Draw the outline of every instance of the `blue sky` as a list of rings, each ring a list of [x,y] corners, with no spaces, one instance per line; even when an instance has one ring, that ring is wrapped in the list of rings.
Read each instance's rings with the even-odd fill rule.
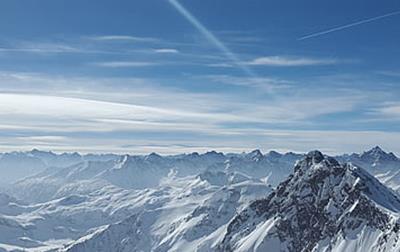
[[[211,150],[242,152],[257,148],[262,150],[301,151],[319,149],[328,153],[357,152],[379,145],[400,155],[400,64],[400,3],[396,1],[272,1],[184,0],[108,1],[46,0],[36,1],[6,0],[0,3],[0,151],[36,149],[61,151],[145,153],[154,151],[166,154],[173,153]]]

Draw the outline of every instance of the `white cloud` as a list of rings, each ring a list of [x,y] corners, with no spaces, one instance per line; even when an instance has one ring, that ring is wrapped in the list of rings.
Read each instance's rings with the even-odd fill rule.
[[[150,105],[154,106],[183,108],[201,111],[207,111],[215,109],[221,109],[221,106],[229,109],[230,104],[222,105],[226,99],[217,94],[184,91],[173,87],[168,80],[161,80],[149,78],[117,77],[109,78],[105,78],[86,76],[74,76],[52,75],[37,73],[15,72],[0,72],[0,92],[5,93],[17,93],[47,95],[63,97],[69,97],[125,103],[134,103],[140,105]]]
[[[15,45],[7,47],[0,47],[0,52],[18,52],[35,53],[39,54],[62,53],[84,53],[91,52],[74,46],[62,43],[46,43],[28,42],[25,42],[21,43],[16,43]]]
[[[263,57],[260,57],[244,63],[248,65],[259,66],[274,66],[281,67],[302,66],[323,65],[327,65],[336,64],[338,60],[332,59],[322,59],[302,57],[286,56],[267,56]]]
[[[235,66],[229,63],[209,63],[211,64],[206,64],[206,66],[213,67],[229,68],[235,67]]]
[[[7,130],[24,130],[51,132],[106,132],[127,130],[142,131],[160,131],[164,132],[175,131],[190,131],[207,132],[212,133],[216,123],[226,121],[238,121],[243,120],[238,116],[221,113],[203,112],[197,110],[181,109],[156,105],[141,105],[76,98],[28,94],[20,94],[0,93],[0,115],[2,119],[0,128]],[[23,125],[25,128],[18,128],[17,125]]]
[[[381,108],[380,111],[383,115],[391,117],[400,119],[400,104],[395,104],[391,105]]]
[[[266,123],[270,124],[289,123],[293,126],[316,116],[352,110],[355,101],[343,99],[313,99],[306,101],[297,99],[285,100],[268,103],[255,103],[239,101],[240,100],[227,102],[223,97],[221,101],[216,101],[209,97],[200,98],[189,94],[188,100],[179,101],[179,93],[175,97],[165,93],[169,97],[168,102],[156,101],[157,97],[144,97],[149,103],[142,105],[128,103],[103,101],[99,100],[31,94],[0,93],[0,115],[2,119],[0,127],[5,130],[27,130],[46,133],[53,132],[104,132],[123,131],[146,132],[161,132],[165,135],[169,132],[181,132],[212,135],[239,135],[243,132],[225,124]],[[204,102],[198,107],[200,101]],[[196,99],[201,99],[198,101],[192,101]]]
[[[128,35],[107,35],[103,36],[93,36],[88,38],[99,41],[122,41],[141,42],[158,42],[159,40],[160,39],[149,37],[130,36]]]
[[[330,93],[330,97],[326,97],[324,91],[310,90],[306,89],[303,93],[296,89],[295,93],[289,88],[292,83],[283,80],[266,78],[255,79],[243,77],[235,77],[226,75],[218,76],[208,76],[207,80],[241,86],[255,86],[276,91],[276,95],[271,99],[254,99],[254,95],[261,93],[257,89],[252,93],[233,92],[225,91],[221,93],[203,93],[186,91],[169,86],[168,80],[162,82],[158,80],[135,78],[96,78],[84,77],[50,76],[37,74],[17,73],[0,73],[0,82],[9,84],[5,86],[0,86],[0,92],[13,94],[20,93],[43,96],[48,102],[51,96],[54,103],[66,102],[76,104],[78,100],[70,100],[74,98],[91,101],[108,102],[112,104],[129,104],[136,106],[159,108],[175,111],[185,111],[201,119],[200,115],[207,115],[208,120],[215,119],[214,123],[232,122],[287,123],[298,123],[303,120],[310,119],[320,115],[352,111],[357,106],[363,103],[368,97],[346,93]],[[91,102],[90,106],[86,103],[76,107],[95,106],[99,104]],[[139,118],[122,118],[100,118],[104,119],[119,119],[135,120]],[[15,106],[18,112],[18,105],[10,101]],[[5,102],[3,109],[8,107]],[[116,110],[120,109],[112,105]],[[33,101],[31,98],[26,101]],[[20,97],[21,100],[27,100]],[[44,111],[48,108],[44,107]]]
[[[400,77],[400,71],[392,70],[385,70],[381,71],[377,71],[377,73],[385,76],[392,77]]]
[[[108,62],[97,62],[92,64],[98,66],[103,67],[118,68],[135,67],[144,67],[155,66],[159,64],[155,62],[137,61],[112,61]]]
[[[392,139],[397,139],[400,133],[364,131],[297,131],[292,129],[298,128],[318,127],[318,116],[347,112],[352,112],[368,103],[371,98],[347,90],[342,92],[323,89],[319,90],[306,88],[293,89],[289,88],[278,89],[274,97],[265,96],[257,89],[252,92],[232,92],[228,89],[217,93],[203,93],[187,91],[170,86],[167,79],[163,81],[138,78],[112,78],[57,76],[35,73],[10,73],[0,72],[0,128],[3,133],[0,137],[0,149],[16,149],[38,147],[56,150],[63,150],[137,152],[158,151],[165,153],[212,149],[231,151],[247,150],[253,148],[271,148],[302,151],[318,148],[329,152],[362,150],[370,145],[381,144],[390,150],[396,151]],[[234,85],[248,85],[248,78],[236,78],[227,75],[214,77],[220,81],[235,82]],[[398,116],[399,103],[385,104],[385,113]],[[272,80],[266,79],[256,80],[250,85],[260,85]],[[279,130],[283,126],[292,130]],[[269,83],[276,86],[281,83]]]
[[[133,153],[138,154],[147,154],[154,151],[163,154],[172,154],[196,151],[203,152],[210,150],[214,150],[226,152],[237,152],[248,151],[258,148],[265,152],[272,149],[277,150],[284,151],[307,152],[311,150],[318,149],[327,154],[333,155],[342,153],[361,152],[376,145],[400,155],[400,150],[397,143],[400,141],[400,132],[367,131],[303,130],[284,130],[240,129],[240,134],[227,136],[215,135],[212,137],[202,137],[198,138],[188,137],[166,137],[154,139],[155,138],[141,138],[133,133],[127,135],[123,138],[107,138],[100,135],[97,137],[63,137],[63,141],[55,141],[57,135],[52,135],[46,141],[46,136],[20,137],[0,137],[0,151],[21,150],[29,150],[35,148],[56,151],[105,152]]]
[[[203,77],[217,83],[247,87],[252,87],[260,89],[269,92],[271,92],[275,90],[289,88],[292,83],[289,81],[281,79],[266,77],[243,77],[227,75],[208,75]]]
[[[400,102],[384,102],[377,107],[373,108],[370,113],[373,117],[371,120],[373,121],[382,120],[399,121],[400,119]]]
[[[176,49],[168,48],[161,48],[159,49],[154,49],[154,52],[159,53],[170,53],[175,54],[180,52]]]
[[[12,115],[50,116],[54,118],[76,118],[89,120],[94,118],[98,119],[103,118],[118,118],[125,119],[133,118],[144,121],[166,117],[170,120],[178,118],[191,117],[195,118],[212,117],[212,115],[208,115],[197,113],[146,106],[122,103],[93,100],[87,99],[52,96],[25,94],[14,94],[0,93],[0,115]]]

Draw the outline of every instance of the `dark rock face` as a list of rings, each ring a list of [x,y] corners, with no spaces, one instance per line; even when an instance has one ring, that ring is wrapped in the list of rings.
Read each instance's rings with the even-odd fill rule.
[[[388,208],[400,209],[400,201],[395,195],[362,169],[348,164],[341,165],[335,159],[325,156],[317,150],[307,154],[305,158],[295,165],[294,172],[289,178],[281,183],[267,198],[254,201],[250,206],[235,217],[229,225],[225,236],[219,247],[220,251],[233,251],[235,242],[241,237],[245,237],[253,231],[259,223],[274,219],[276,231],[272,234],[277,236],[282,243],[286,244],[288,251],[313,251],[319,241],[327,239],[332,241],[339,236],[345,237],[364,225],[383,232],[397,230],[400,225],[391,223],[390,216],[379,208],[376,204],[386,206],[384,202],[388,202]]]

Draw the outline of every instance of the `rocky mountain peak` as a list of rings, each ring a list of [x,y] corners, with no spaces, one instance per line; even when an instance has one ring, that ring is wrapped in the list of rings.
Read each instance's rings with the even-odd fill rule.
[[[162,161],[162,156],[161,156],[158,154],[154,152],[150,153],[149,155],[145,156],[145,160],[151,162],[157,162]]]
[[[372,161],[370,160],[379,161],[396,161],[397,159],[397,157],[392,153],[388,153],[383,150],[378,146],[376,146],[370,150],[363,153],[360,156],[361,159],[367,161]]]
[[[259,161],[262,157],[263,159],[263,155],[262,152],[258,149],[252,151],[246,155],[246,158],[256,161]]]
[[[317,150],[313,150],[315,151],[311,151],[307,154],[305,159],[307,160],[311,160],[313,164],[315,164],[319,163],[324,159],[324,155],[319,151]]]
[[[202,155],[206,157],[211,157],[211,158],[215,157],[220,158],[220,157],[224,157],[224,154],[221,152],[217,152],[214,150],[210,151],[209,151],[203,154]]]
[[[281,244],[285,244],[288,251],[313,251],[319,242],[326,240],[333,240],[361,230],[364,226],[383,232],[390,232],[398,228],[398,224],[391,223],[390,211],[400,211],[400,200],[393,193],[365,171],[350,164],[340,164],[333,158],[324,155],[318,151],[312,151],[296,164],[293,174],[280,184],[273,193],[269,194],[267,198],[254,201],[251,205],[232,220],[227,229],[227,233],[220,247],[222,251],[238,250],[237,245],[245,240],[261,226],[268,224],[272,225],[267,234],[263,233],[264,240],[273,239],[268,237],[278,237]]]
[[[385,153],[380,146],[376,145],[378,146],[373,147],[371,150],[371,151]]]
[[[312,175],[309,173],[316,173],[316,172],[325,170],[326,171],[331,171],[334,169],[342,169],[338,161],[331,157],[325,156],[320,152],[320,151],[316,150],[308,153],[304,158],[300,160],[296,163],[294,168],[295,174],[298,173],[297,175],[300,176],[307,172],[309,177]]]

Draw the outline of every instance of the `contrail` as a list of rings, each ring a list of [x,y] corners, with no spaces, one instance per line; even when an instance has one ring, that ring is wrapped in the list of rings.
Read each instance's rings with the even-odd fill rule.
[[[169,0],[170,4],[185,18],[201,33],[212,43],[220,50],[236,65],[241,69],[248,75],[252,77],[256,77],[254,73],[247,67],[243,64],[241,60],[210,31],[195,17],[182,5],[176,0]]]
[[[341,30],[349,28],[355,26],[371,22],[388,17],[400,14],[400,11],[397,11],[374,17],[367,19],[361,20],[356,22],[341,26],[330,29],[323,31],[315,33],[298,38],[297,40],[303,40],[311,38],[316,37],[330,33]]]

